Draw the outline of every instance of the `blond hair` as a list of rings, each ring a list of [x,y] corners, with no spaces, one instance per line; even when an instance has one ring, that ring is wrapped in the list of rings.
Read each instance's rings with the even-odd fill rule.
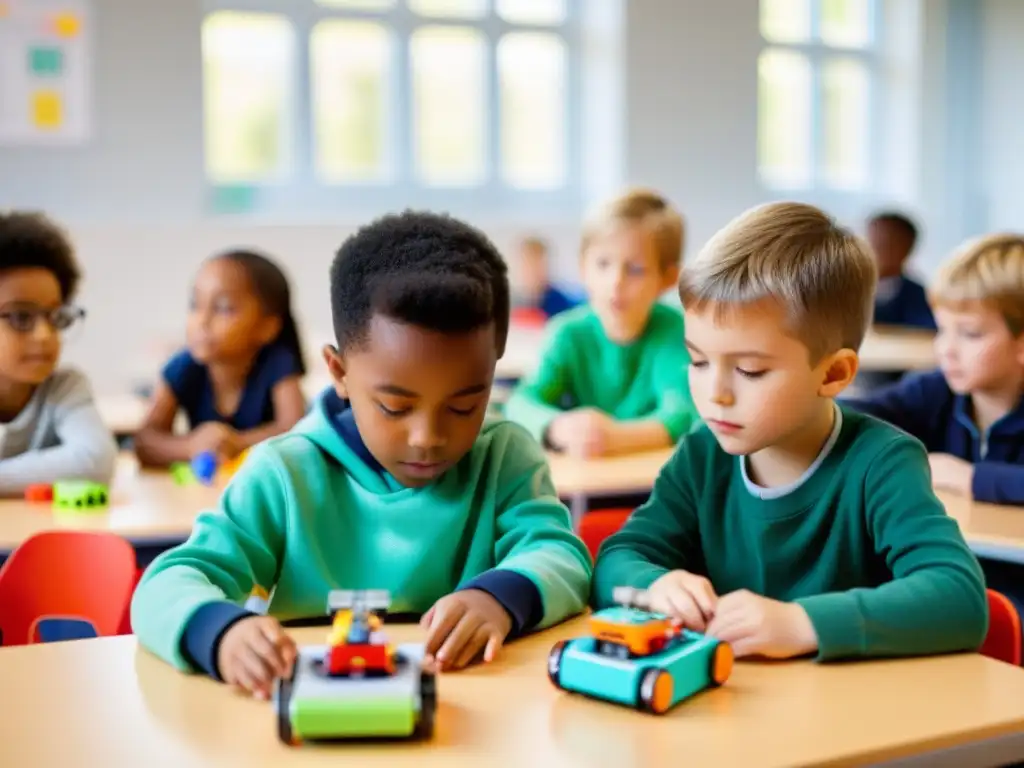
[[[680,266],[684,244],[685,229],[683,217],[663,196],[653,190],[635,187],[604,203],[593,212],[584,226],[580,252],[585,252],[595,238],[620,225],[640,225],[651,233],[655,244],[659,265],[664,270]]]
[[[756,207],[740,215],[718,232],[683,270],[678,291],[685,309],[698,309],[711,304],[717,313],[724,314],[737,305],[751,304],[769,298],[779,303],[786,313],[789,330],[808,347],[813,363],[825,355],[843,348],[858,350],[872,318],[877,269],[867,243],[813,206],[791,202],[782,202]]]
[[[934,306],[962,307],[977,304],[990,306],[999,312],[1014,336],[1024,334],[1024,236],[1012,234],[995,234],[968,241],[940,268],[928,292],[930,303]]]

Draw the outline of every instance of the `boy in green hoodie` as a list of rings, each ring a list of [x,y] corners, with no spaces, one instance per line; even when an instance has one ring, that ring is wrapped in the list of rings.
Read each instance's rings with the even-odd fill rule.
[[[331,589],[385,589],[391,593],[393,611],[422,614],[428,653],[441,669],[458,669],[482,655],[489,662],[506,638],[556,623],[584,608],[592,564],[555,492],[543,452],[525,430],[507,421],[483,423],[497,359],[504,351],[509,321],[509,288],[504,260],[484,235],[455,219],[427,214],[407,213],[377,220],[343,243],[330,270],[331,296],[337,346],[323,352],[334,385],[292,432],[257,446],[223,494],[219,510],[200,515],[188,541],[158,557],[144,575],[132,603],[132,622],[141,644],[182,670],[200,670],[265,698],[275,678],[289,675],[297,651],[278,621],[324,614]],[[253,614],[242,606],[255,586],[270,591],[268,616]]]

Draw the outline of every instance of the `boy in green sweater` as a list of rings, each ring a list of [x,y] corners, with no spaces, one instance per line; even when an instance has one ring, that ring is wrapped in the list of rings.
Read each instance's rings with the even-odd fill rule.
[[[551,323],[537,368],[517,388],[506,405],[505,416],[526,426],[536,438],[554,449],[581,456],[637,451],[669,446],[690,428],[696,417],[687,386],[683,315],[678,309],[657,302],[660,296],[677,282],[683,244],[683,218],[658,194],[645,190],[633,190],[607,203],[585,227],[581,253],[581,272],[590,303],[564,313]]]
[[[325,615],[328,592],[335,589],[388,589],[394,612],[423,614],[428,656],[443,670],[461,668],[481,655],[489,662],[507,637],[553,624],[584,608],[592,566],[585,545],[572,533],[568,511],[557,499],[542,450],[522,428],[507,422],[483,423],[496,363],[505,348],[509,315],[509,288],[504,261],[480,232],[448,217],[410,213],[382,218],[358,232],[342,246],[330,270],[331,298],[337,347],[326,347],[324,356],[334,384],[293,431],[256,447],[225,491],[218,511],[201,514],[188,541],[158,557],[146,572],[132,602],[132,624],[141,644],[182,670],[199,670],[265,698],[275,678],[289,675],[297,651],[278,620]],[[248,612],[242,604],[257,586],[270,593],[267,617]]]
[[[649,588],[655,609],[680,617],[689,627],[731,643],[738,656],[792,657],[815,653],[818,659],[936,653],[978,648],[987,632],[987,602],[980,567],[932,490],[926,451],[918,441],[880,421],[837,406],[834,401],[857,373],[859,348],[871,316],[876,269],[866,245],[814,207],[783,202],[748,211],[717,234],[682,274],[679,291],[687,314],[686,343],[691,356],[690,383],[704,426],[684,438],[656,481],[651,497],[601,549],[595,567],[594,594],[597,605],[610,605],[614,586]]]

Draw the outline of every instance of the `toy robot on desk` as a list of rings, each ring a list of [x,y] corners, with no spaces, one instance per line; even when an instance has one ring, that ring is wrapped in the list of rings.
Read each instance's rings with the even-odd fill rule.
[[[429,739],[433,733],[436,704],[436,685],[434,673],[423,666],[425,652],[423,644],[390,645],[384,631],[381,613],[389,607],[390,597],[385,591],[335,591],[329,595],[328,606],[335,614],[326,645],[301,647],[291,679],[279,682],[275,697],[279,737],[286,744],[297,745],[304,741],[323,741],[347,739]]]
[[[55,511],[62,512],[80,512],[105,511],[109,504],[109,487],[105,484],[82,480],[57,481],[53,484],[38,484],[27,487],[25,497],[28,502],[51,502]]]
[[[630,588],[618,588],[613,595],[617,606],[595,612],[588,621],[591,635],[557,643],[548,656],[548,674],[555,687],[658,714],[663,714],[679,703],[705,689],[725,683],[731,673],[733,662],[732,649],[727,643],[684,629],[678,621],[650,611],[647,592]]]

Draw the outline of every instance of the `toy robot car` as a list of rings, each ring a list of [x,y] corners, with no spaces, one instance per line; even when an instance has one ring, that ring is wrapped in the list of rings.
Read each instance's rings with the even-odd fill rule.
[[[561,689],[620,704],[661,715],[686,699],[705,689],[725,683],[732,671],[733,653],[729,644],[682,628],[680,623],[662,614],[649,612],[646,592],[620,587],[614,595],[617,606],[596,612],[591,616],[589,624],[591,635],[557,643],[548,655],[548,675],[555,686]]]
[[[104,484],[81,480],[55,482],[52,490],[53,506],[57,511],[66,511],[80,512],[104,509],[109,505],[109,487]]]
[[[301,647],[290,679],[279,682],[275,697],[279,739],[288,744],[297,745],[305,741],[326,741],[348,739],[428,739],[432,736],[436,709],[436,685],[434,673],[423,667],[424,645],[418,644],[390,645],[383,631],[383,621],[379,612],[386,610],[390,602],[389,593],[381,591],[335,591],[328,596],[329,609],[336,612],[326,645]]]

